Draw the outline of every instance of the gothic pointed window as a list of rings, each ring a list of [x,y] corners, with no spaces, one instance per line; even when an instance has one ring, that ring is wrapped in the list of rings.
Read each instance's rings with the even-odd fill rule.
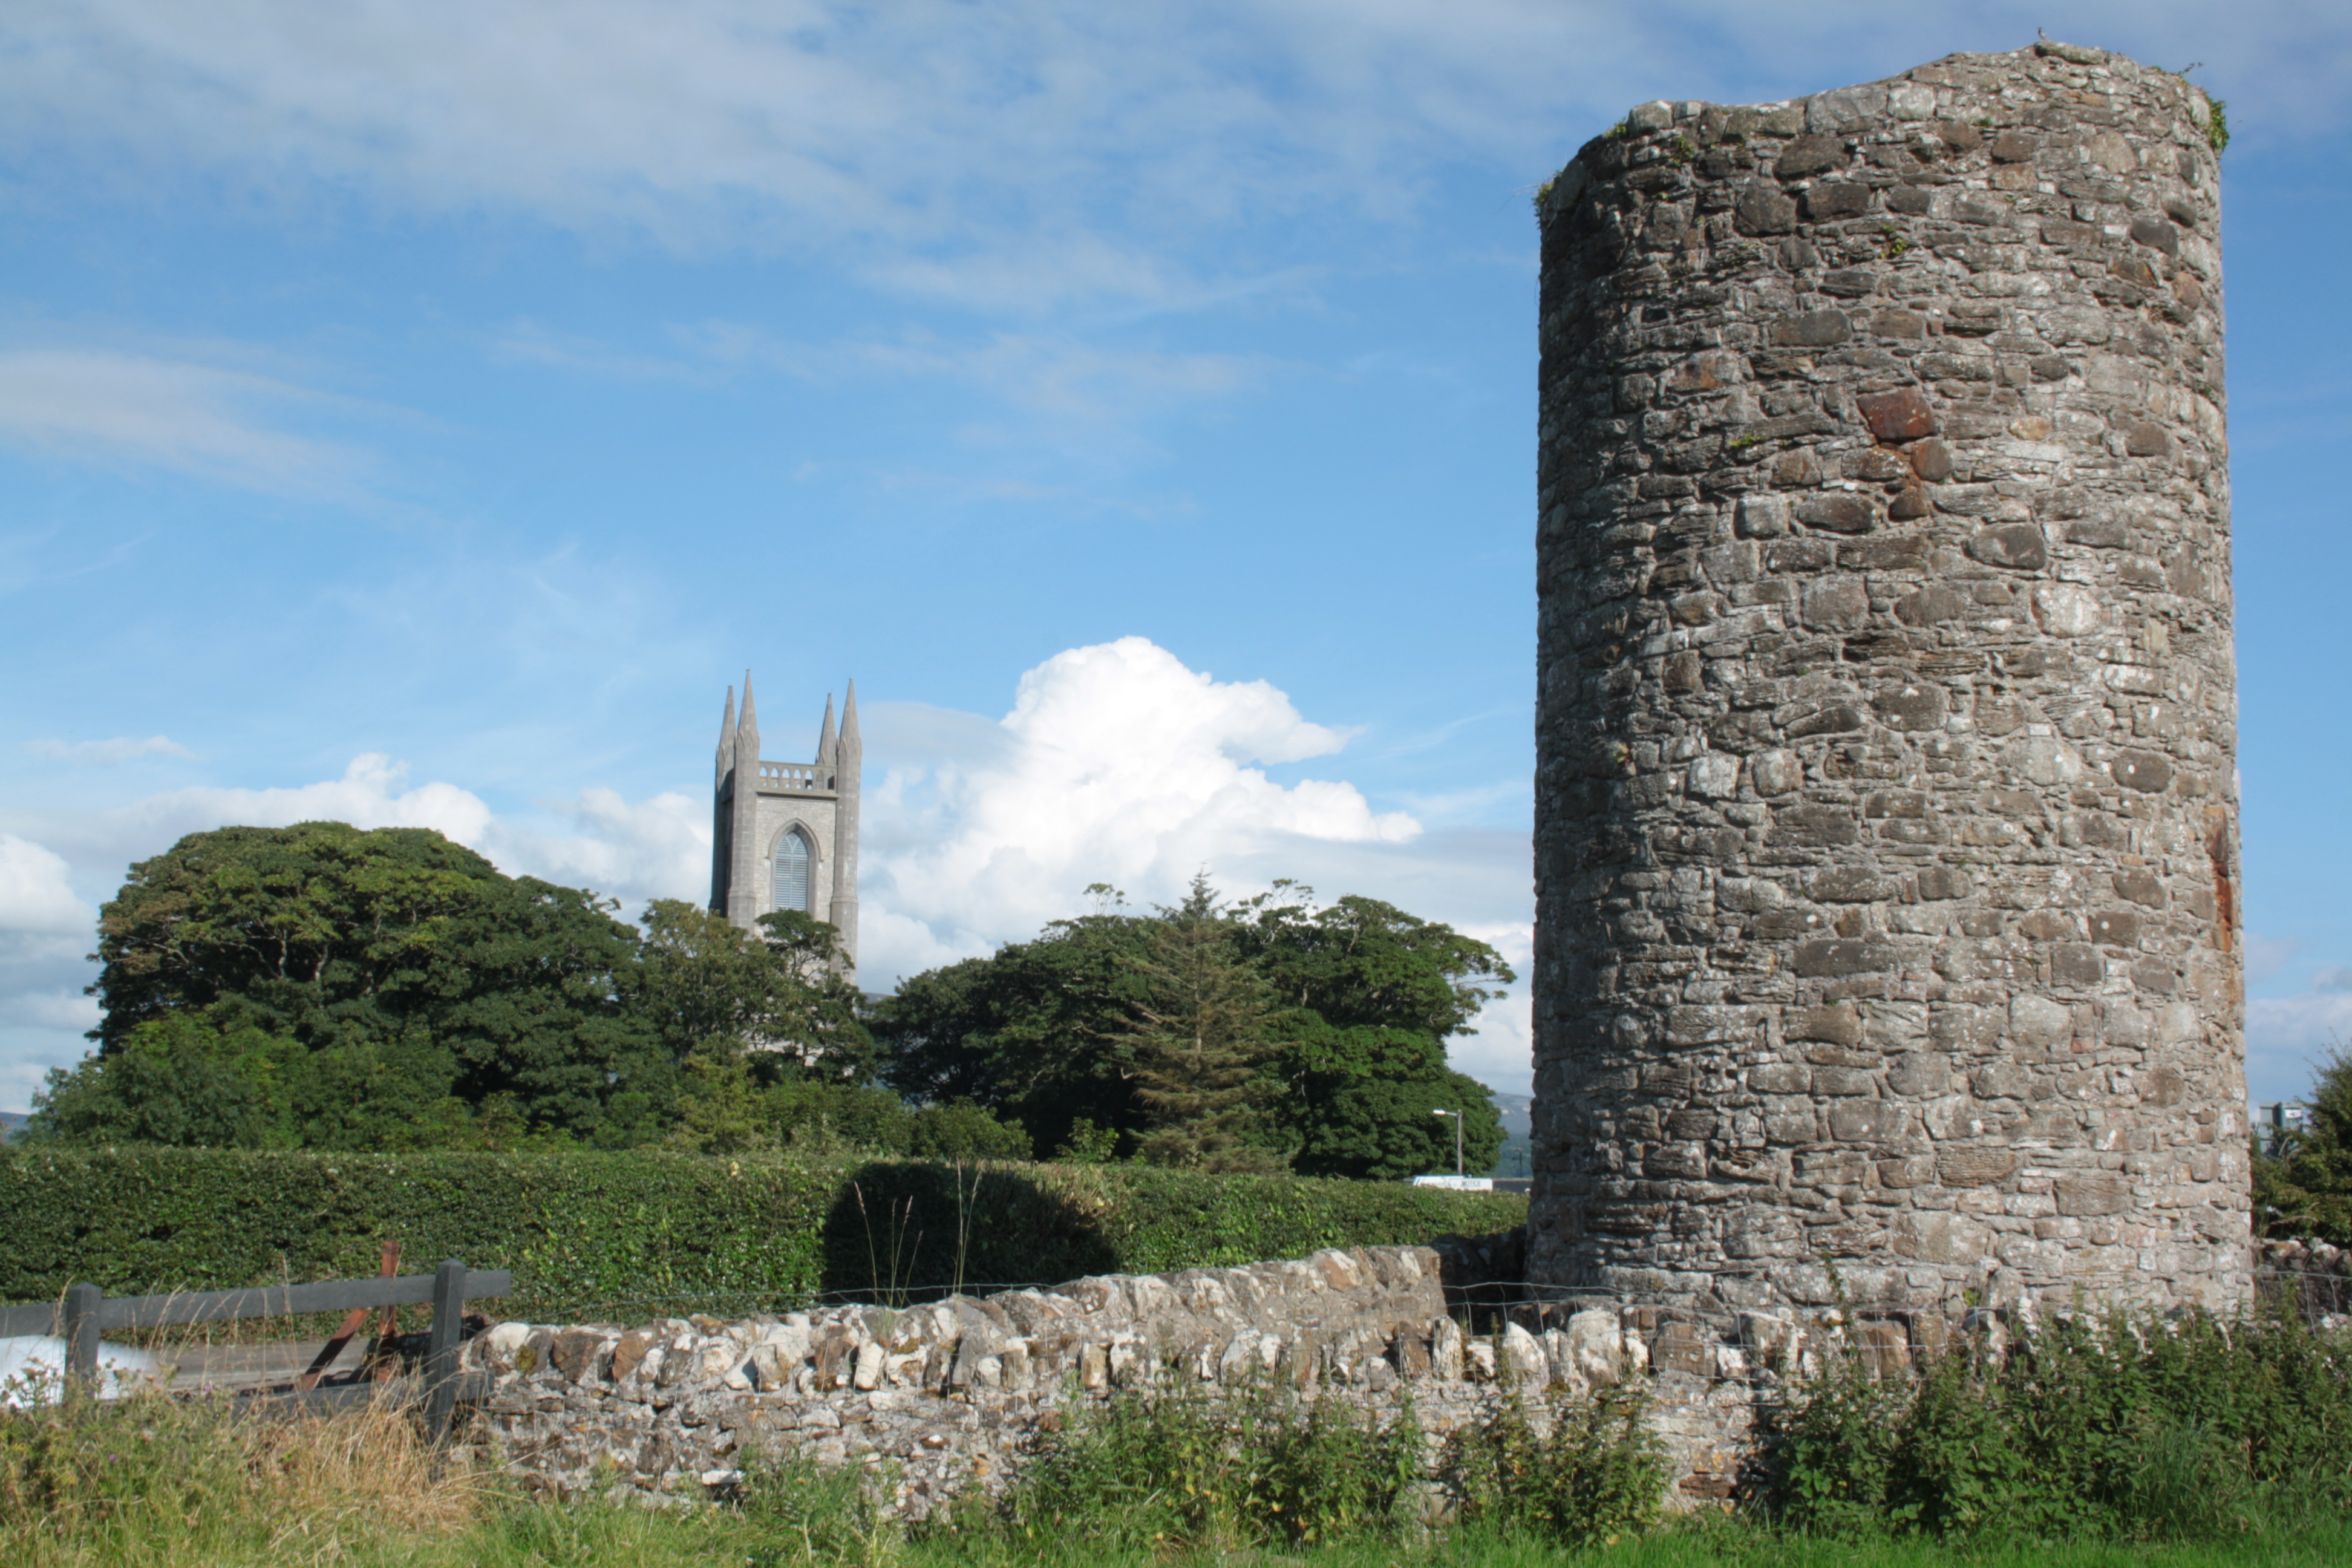
[[[772,904],[774,909],[808,912],[812,858],[809,841],[798,828],[787,831],[779,841],[773,858]]]

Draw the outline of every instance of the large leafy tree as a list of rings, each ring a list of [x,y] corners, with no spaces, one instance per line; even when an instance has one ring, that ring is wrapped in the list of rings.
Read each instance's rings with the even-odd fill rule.
[[[758,933],[742,931],[718,913],[678,900],[655,900],[646,910],[642,953],[622,984],[629,1012],[655,1033],[666,1059],[748,1058],[759,1059],[765,1080],[803,1073],[840,1080],[870,1077],[874,1047],[858,1014],[858,994],[839,973],[837,934],[832,926],[795,911],[761,916]]]
[[[113,1131],[159,1141],[354,1147],[442,1141],[476,1109],[496,1102],[500,1115],[562,1139],[628,1140],[627,1121],[656,1117],[670,1089],[655,1041],[622,1002],[621,983],[635,959],[635,934],[592,893],[503,875],[482,858],[427,829],[362,829],[313,822],[285,828],[233,827],[188,836],[163,855],[138,864],[100,916],[99,1052],[71,1073],[54,1074],[35,1119],[37,1133],[86,1139]]]
[[[1146,916],[1122,912],[1107,888],[1098,912],[1050,925],[1036,940],[908,980],[877,1014],[885,1079],[918,1098],[965,1097],[1024,1126],[1040,1152],[1083,1146],[1106,1134],[1111,1149],[1178,1161],[1202,1157],[1173,1128],[1205,1115],[1221,1119],[1213,1139],[1221,1149],[1255,1148],[1312,1173],[1381,1178],[1453,1168],[1454,1126],[1433,1110],[1463,1110],[1465,1163],[1484,1171],[1501,1143],[1501,1128],[1483,1087],[1445,1067],[1444,1040],[1464,1029],[1510,972],[1490,945],[1376,900],[1350,896],[1325,907],[1295,883],[1222,910],[1203,881],[1183,905]],[[1171,983],[1190,963],[1233,992],[1255,991],[1250,1026],[1231,1030],[1234,1050],[1254,1064],[1246,1085],[1186,1084],[1177,1069],[1182,1009]],[[1212,1095],[1233,1095],[1233,1104],[1210,1108]]]
[[[99,1050],[73,1071],[53,1074],[37,1106],[34,1135],[68,1140],[340,1148],[558,1142],[622,1146],[661,1141],[720,1076],[740,1072],[765,1088],[797,1078],[845,1083],[870,1077],[871,1048],[829,926],[793,914],[769,916],[755,935],[687,904],[660,900],[648,909],[643,938],[593,893],[500,873],[488,861],[430,831],[314,823],[273,829],[235,827],[194,835],[138,866],[100,915]]]
[[[1374,899],[1349,895],[1319,907],[1310,888],[1282,881],[1235,910],[1239,951],[1254,959],[1285,1004],[1284,1045],[1270,1065],[1281,1086],[1279,1112],[1303,1173],[1386,1179],[1454,1168],[1456,1127],[1440,1110],[1460,1113],[1464,1167],[1475,1173],[1490,1168],[1504,1139],[1499,1119],[1483,1085],[1446,1067],[1444,1040],[1468,1028],[1482,1005],[1514,976],[1491,945]]]
[[[1008,944],[988,958],[969,960],[908,978],[877,1007],[874,1027],[882,1049],[882,1079],[914,1100],[936,1102],[967,1100],[1023,1125],[1040,1152],[1062,1149],[1086,1134],[1076,1124],[1127,1137],[1130,1144],[1150,1121],[1138,1089],[1129,1028],[1150,987],[1144,971],[1151,934],[1148,921],[1116,910],[1107,897],[1098,912],[1051,924],[1032,942]]]
[[[1505,1138],[1500,1119],[1484,1085],[1448,1068],[1441,1041],[1409,1028],[1364,1025],[1338,1028],[1313,1016],[1302,1020],[1294,1014],[1292,1034],[1272,1063],[1281,1086],[1284,1124],[1297,1150],[1294,1164],[1302,1173],[1384,1180],[1454,1170],[1456,1148],[1454,1115],[1459,1115],[1463,1169],[1475,1175],[1492,1168]]]

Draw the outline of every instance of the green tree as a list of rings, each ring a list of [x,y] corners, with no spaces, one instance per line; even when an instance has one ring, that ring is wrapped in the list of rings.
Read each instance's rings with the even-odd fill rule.
[[[1318,908],[1311,888],[1278,881],[1272,891],[1244,901],[1236,910],[1240,949],[1258,965],[1286,1006],[1280,1031],[1285,1044],[1269,1068],[1281,1085],[1275,1110],[1295,1148],[1294,1166],[1303,1173],[1386,1180],[1454,1169],[1454,1129],[1436,1110],[1460,1110],[1465,1168],[1475,1174],[1490,1168],[1502,1142],[1501,1121],[1484,1086],[1447,1068],[1444,1041],[1470,1026],[1482,1005],[1515,977],[1491,945],[1381,901],[1350,895]]]
[[[1131,1024],[1118,1038],[1133,1065],[1137,1096],[1150,1121],[1139,1149],[1152,1163],[1218,1170],[1267,1170],[1287,1163],[1267,1143],[1265,1069],[1272,1051],[1272,993],[1259,971],[1237,951],[1233,921],[1202,876],[1196,876],[1182,904],[1164,910],[1150,929],[1147,946],[1129,961],[1144,984],[1143,994],[1129,1004]]]
[[[2256,1144],[2253,1164],[2253,1217],[2256,1229],[2265,1236],[2318,1237],[2341,1245],[2352,1243],[2352,1057],[2337,1049],[2324,1061],[2306,1097],[2308,1121],[2305,1129],[2288,1133],[2274,1154]]]
[[[940,1104],[963,1099],[1024,1126],[1039,1150],[1069,1145],[1079,1121],[1130,1149],[1149,1121],[1138,1094],[1131,1053],[1125,1040],[1133,1005],[1144,1000],[1148,987],[1140,964],[1150,939],[1149,920],[1107,910],[1051,924],[1033,942],[1008,944],[991,957],[966,961],[909,978],[877,1007],[874,1021],[883,1079],[916,1101]]]
[[[163,855],[138,864],[100,915],[98,1053],[73,1071],[53,1074],[37,1107],[40,1136],[87,1138],[142,1105],[148,1136],[330,1147],[375,1147],[449,1123],[448,1108],[506,1094],[527,1124],[571,1139],[609,1131],[618,1102],[659,1074],[646,1037],[618,1001],[619,982],[635,960],[635,934],[592,893],[501,874],[485,859],[430,831],[313,823],[285,828],[235,827],[188,836]],[[237,1076],[254,1112],[173,1123],[160,1107],[226,1072]],[[154,1065],[114,1069],[112,1058],[130,1055]],[[294,1047],[254,1047],[255,1036]]]
[[[1435,1115],[1440,1110],[1460,1113],[1464,1169],[1474,1175],[1489,1171],[1505,1139],[1500,1119],[1484,1085],[1446,1067],[1443,1046],[1425,1034],[1403,1028],[1368,1026],[1337,1028],[1312,1016],[1303,1022],[1293,1016],[1291,1035],[1274,1063],[1284,1094],[1279,1105],[1284,1126],[1298,1145],[1294,1165],[1304,1174],[1387,1180],[1454,1170],[1455,1130],[1452,1118]]]
[[[761,916],[758,933],[741,931],[720,914],[678,900],[656,900],[646,909],[643,953],[623,983],[629,1012],[653,1032],[663,1056],[678,1065],[702,1056],[732,1057],[748,1053],[758,1058],[756,1077],[770,1083],[804,1073],[839,1080],[870,1076],[874,1044],[858,1015],[856,992],[837,972],[837,934],[833,927],[794,911]]]
[[[1284,1005],[1313,1013],[1335,1027],[1371,1026],[1409,1029],[1439,1041],[1464,1031],[1514,975],[1494,947],[1439,922],[1425,921],[1379,900],[1346,894],[1328,907],[1315,906],[1312,888],[1279,880],[1272,892],[1252,898],[1235,908],[1241,953],[1261,964]]]
[[[298,1041],[269,1036],[252,1025],[224,1031],[200,1016],[172,1016],[150,1020],[126,1037],[116,1050],[92,1058],[75,1072],[54,1071],[37,1102],[28,1134],[32,1139],[89,1144],[157,1143],[193,1147],[259,1148],[289,1142],[284,1083],[289,1065],[299,1063],[304,1053]]]
[[[923,1106],[911,1114],[907,1152],[917,1158],[947,1161],[1002,1160],[1016,1162],[1033,1157],[1031,1140],[1021,1125],[1002,1121],[982,1108],[966,1100]]]
[[[1301,1172],[1375,1178],[1452,1168],[1452,1129],[1430,1109],[1464,1109],[1466,1155],[1487,1162],[1500,1132],[1483,1089],[1445,1067],[1444,1046],[1512,974],[1490,945],[1377,900],[1350,896],[1319,908],[1309,889],[1279,882],[1274,891],[1220,910],[1195,932],[1229,969],[1262,979],[1264,1052],[1250,1089],[1249,1146],[1290,1153]],[[1137,1025],[1142,1012],[1163,1012],[1171,926],[1182,910],[1127,913],[1110,889],[1098,887],[1097,912],[1050,925],[1035,940],[909,979],[876,1011],[883,1078],[919,1101],[965,1098],[1026,1128],[1035,1147],[1094,1160],[1135,1152],[1164,1118],[1147,1100]]]

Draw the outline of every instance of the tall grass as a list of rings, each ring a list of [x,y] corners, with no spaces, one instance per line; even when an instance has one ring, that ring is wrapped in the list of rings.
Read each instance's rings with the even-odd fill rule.
[[[409,1414],[383,1400],[325,1414],[283,1416],[231,1411],[226,1402],[142,1392],[118,1401],[82,1397],[0,1415],[0,1562],[34,1568],[233,1562],[336,1563],[364,1559],[387,1532],[422,1541],[462,1531],[479,1519],[488,1496],[481,1479],[434,1451]]]

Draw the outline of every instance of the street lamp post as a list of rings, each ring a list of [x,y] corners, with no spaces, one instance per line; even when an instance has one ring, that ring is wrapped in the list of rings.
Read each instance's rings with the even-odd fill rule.
[[[1456,1159],[1456,1170],[1457,1181],[1465,1176],[1463,1143],[1463,1114],[1460,1110],[1433,1110],[1432,1114],[1440,1117],[1450,1117],[1454,1120],[1455,1130]]]

